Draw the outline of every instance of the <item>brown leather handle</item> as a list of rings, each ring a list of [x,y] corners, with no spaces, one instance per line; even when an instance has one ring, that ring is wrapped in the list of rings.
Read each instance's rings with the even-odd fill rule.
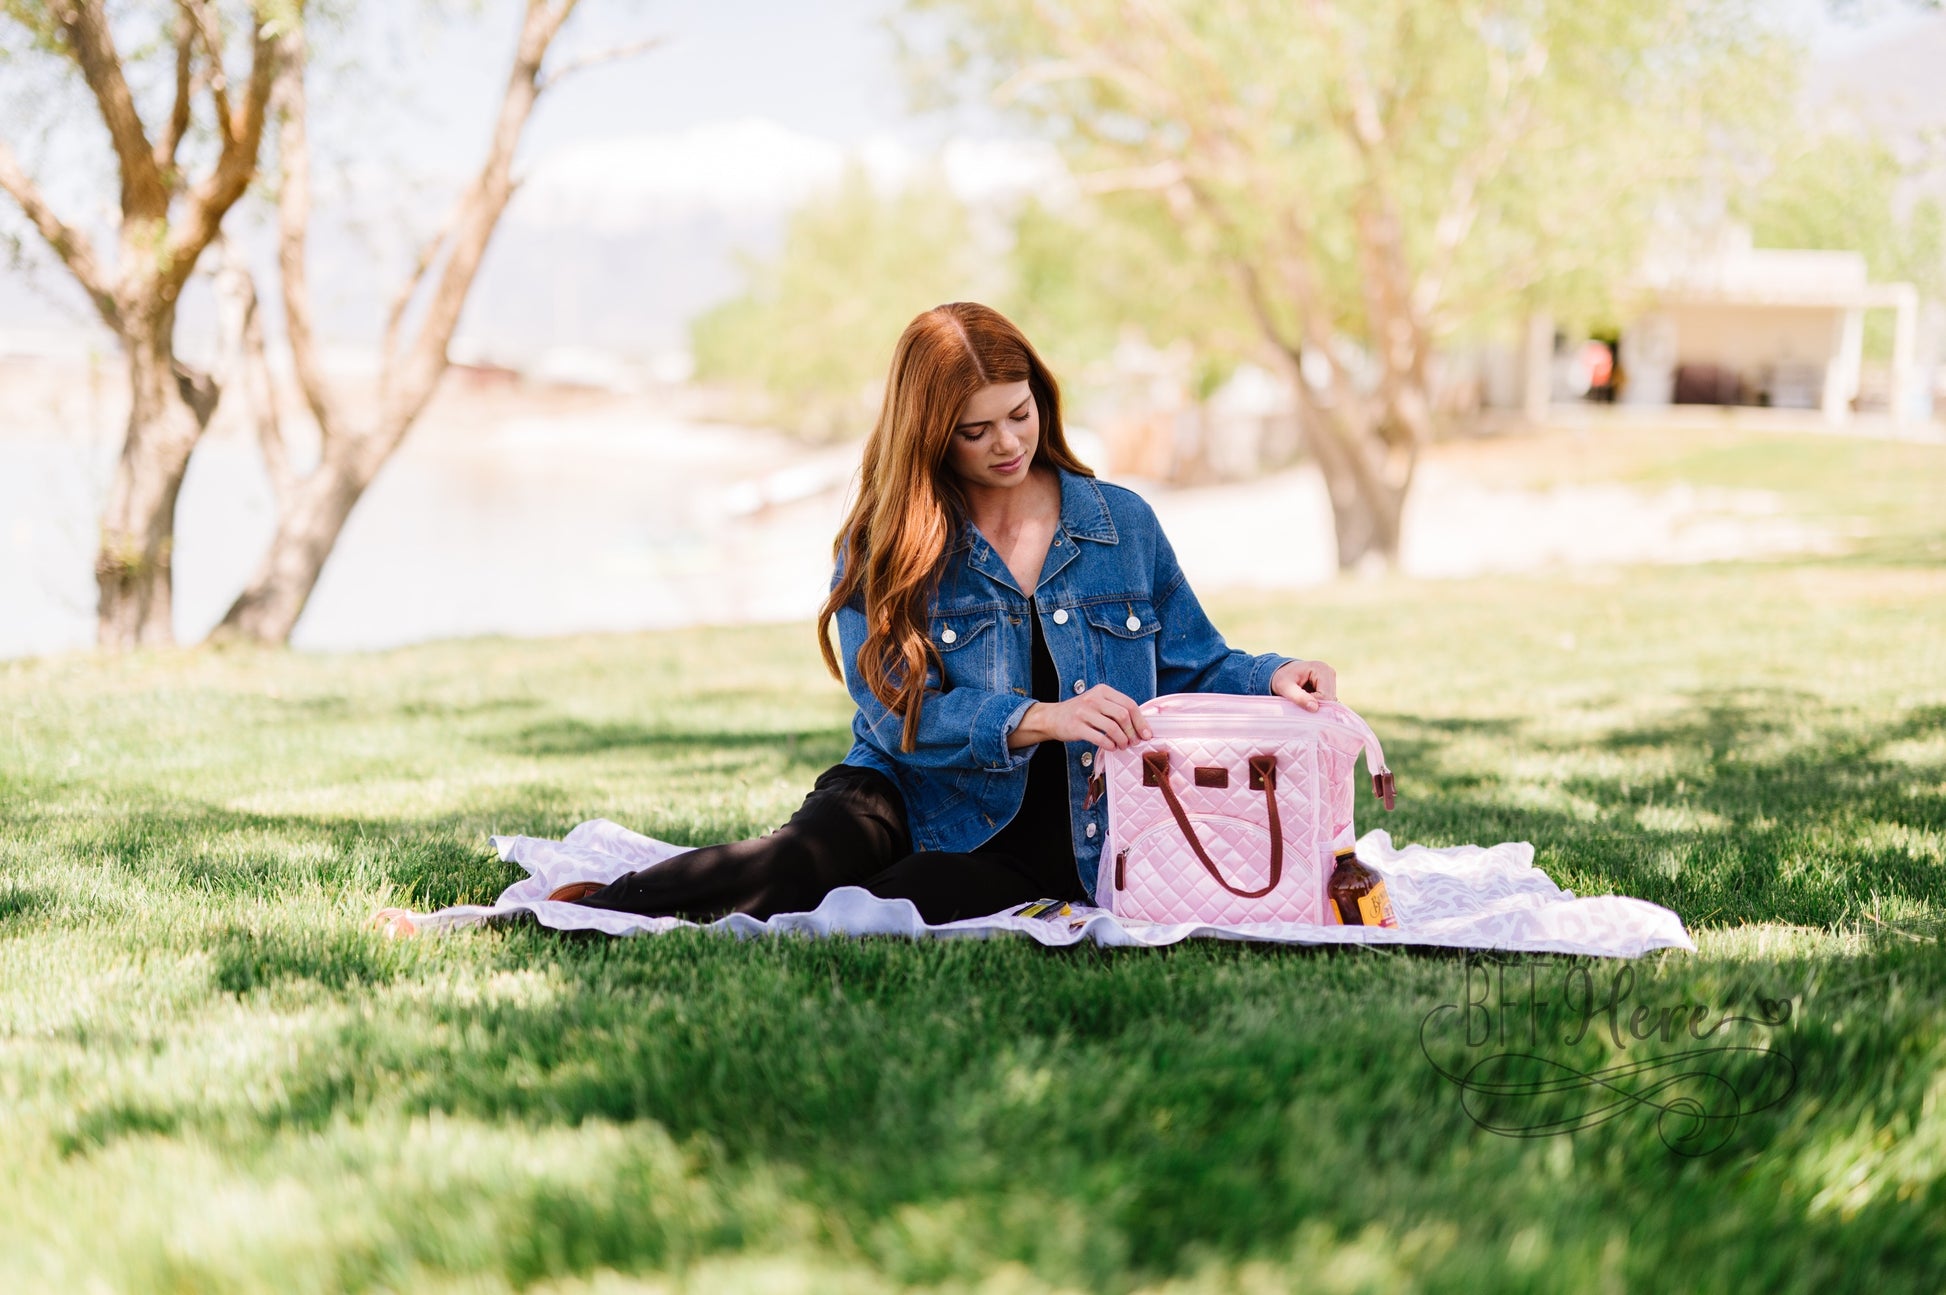
[[[1269,879],[1261,889],[1245,890],[1233,885],[1224,877],[1204,848],[1170,781],[1168,750],[1154,749],[1143,754],[1144,784],[1158,786],[1180,830],[1202,867],[1223,889],[1240,898],[1253,899],[1267,895],[1280,884],[1283,865],[1283,847],[1280,816],[1275,796],[1276,780],[1275,756],[1266,754],[1249,757],[1250,787],[1264,790],[1270,838]]]

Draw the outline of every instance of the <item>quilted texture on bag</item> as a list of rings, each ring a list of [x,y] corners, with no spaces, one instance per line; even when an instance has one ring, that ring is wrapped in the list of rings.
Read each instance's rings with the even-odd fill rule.
[[[1379,742],[1365,721],[1339,702],[1323,700],[1315,713],[1281,697],[1199,693],[1164,695],[1141,706],[1154,737],[1119,750],[1097,750],[1096,760],[1107,798],[1109,829],[1097,879],[1096,902],[1119,916],[1162,922],[1325,924],[1334,846],[1353,841],[1354,770],[1361,748],[1376,787],[1391,785]],[[1251,758],[1268,758],[1275,770],[1269,787],[1252,787]],[[1145,756],[1166,751],[1167,774],[1145,777]],[[1164,794],[1165,779],[1194,835],[1193,845]],[[1280,834],[1272,836],[1272,796]],[[1273,882],[1273,859],[1282,864]]]

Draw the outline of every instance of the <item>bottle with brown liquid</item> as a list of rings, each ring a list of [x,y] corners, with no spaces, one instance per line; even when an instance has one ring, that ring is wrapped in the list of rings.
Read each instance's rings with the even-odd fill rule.
[[[1358,861],[1353,846],[1341,846],[1335,853],[1336,864],[1327,889],[1338,918],[1343,924],[1381,927],[1398,927],[1398,922],[1391,906],[1384,881],[1369,867]]]

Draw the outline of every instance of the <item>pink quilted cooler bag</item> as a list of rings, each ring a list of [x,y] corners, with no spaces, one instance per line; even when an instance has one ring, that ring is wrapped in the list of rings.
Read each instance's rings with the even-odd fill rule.
[[[1097,879],[1096,903],[1120,916],[1167,923],[1251,924],[1269,922],[1328,923],[1328,888],[1336,846],[1353,841],[1354,762],[1362,749],[1374,790],[1389,811],[1394,802],[1393,779],[1376,736],[1367,723],[1347,706],[1326,699],[1315,713],[1279,696],[1185,693],[1160,696],[1140,707],[1154,736],[1118,751],[1098,750],[1089,800],[1106,790],[1110,825]]]

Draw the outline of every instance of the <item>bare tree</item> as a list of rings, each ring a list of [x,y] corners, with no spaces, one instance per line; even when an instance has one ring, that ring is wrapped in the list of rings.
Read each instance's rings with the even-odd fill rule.
[[[447,349],[492,234],[516,187],[512,166],[521,135],[541,94],[570,73],[647,50],[657,42],[646,41],[569,60],[544,72],[542,63],[577,0],[527,0],[515,54],[486,158],[395,290],[385,319],[375,401],[354,403],[328,382],[319,363],[306,264],[306,246],[312,209],[304,32],[294,27],[281,37],[282,62],[274,99],[278,126],[278,259],[287,336],[296,378],[321,434],[317,466],[300,475],[290,462],[266,383],[247,382],[280,516],[275,533],[248,583],[211,635],[212,641],[287,642],[352,511],[423,412],[448,364]],[[254,294],[246,282],[230,289],[246,374],[264,372],[261,332],[248,327],[254,315]],[[416,303],[421,305],[411,326],[406,325]]]
[[[239,81],[225,64],[230,35],[214,0],[178,0],[166,22],[174,61],[173,89],[166,117],[153,127],[142,118],[103,0],[53,0],[45,4],[9,3],[0,12],[39,47],[68,61],[93,96],[116,160],[120,183],[118,236],[113,263],[104,260],[87,230],[59,215],[6,141],[0,139],[0,187],[15,201],[84,292],[127,356],[131,393],[127,430],[103,517],[97,563],[99,645],[119,649],[172,643],[172,545],[176,501],[191,454],[214,412],[218,392],[211,378],[184,365],[174,353],[178,295],[254,175],[276,61],[276,24],[296,22],[302,0],[248,5],[248,73]],[[198,118],[198,99],[206,101],[217,152],[206,172],[194,175],[179,158]]]

